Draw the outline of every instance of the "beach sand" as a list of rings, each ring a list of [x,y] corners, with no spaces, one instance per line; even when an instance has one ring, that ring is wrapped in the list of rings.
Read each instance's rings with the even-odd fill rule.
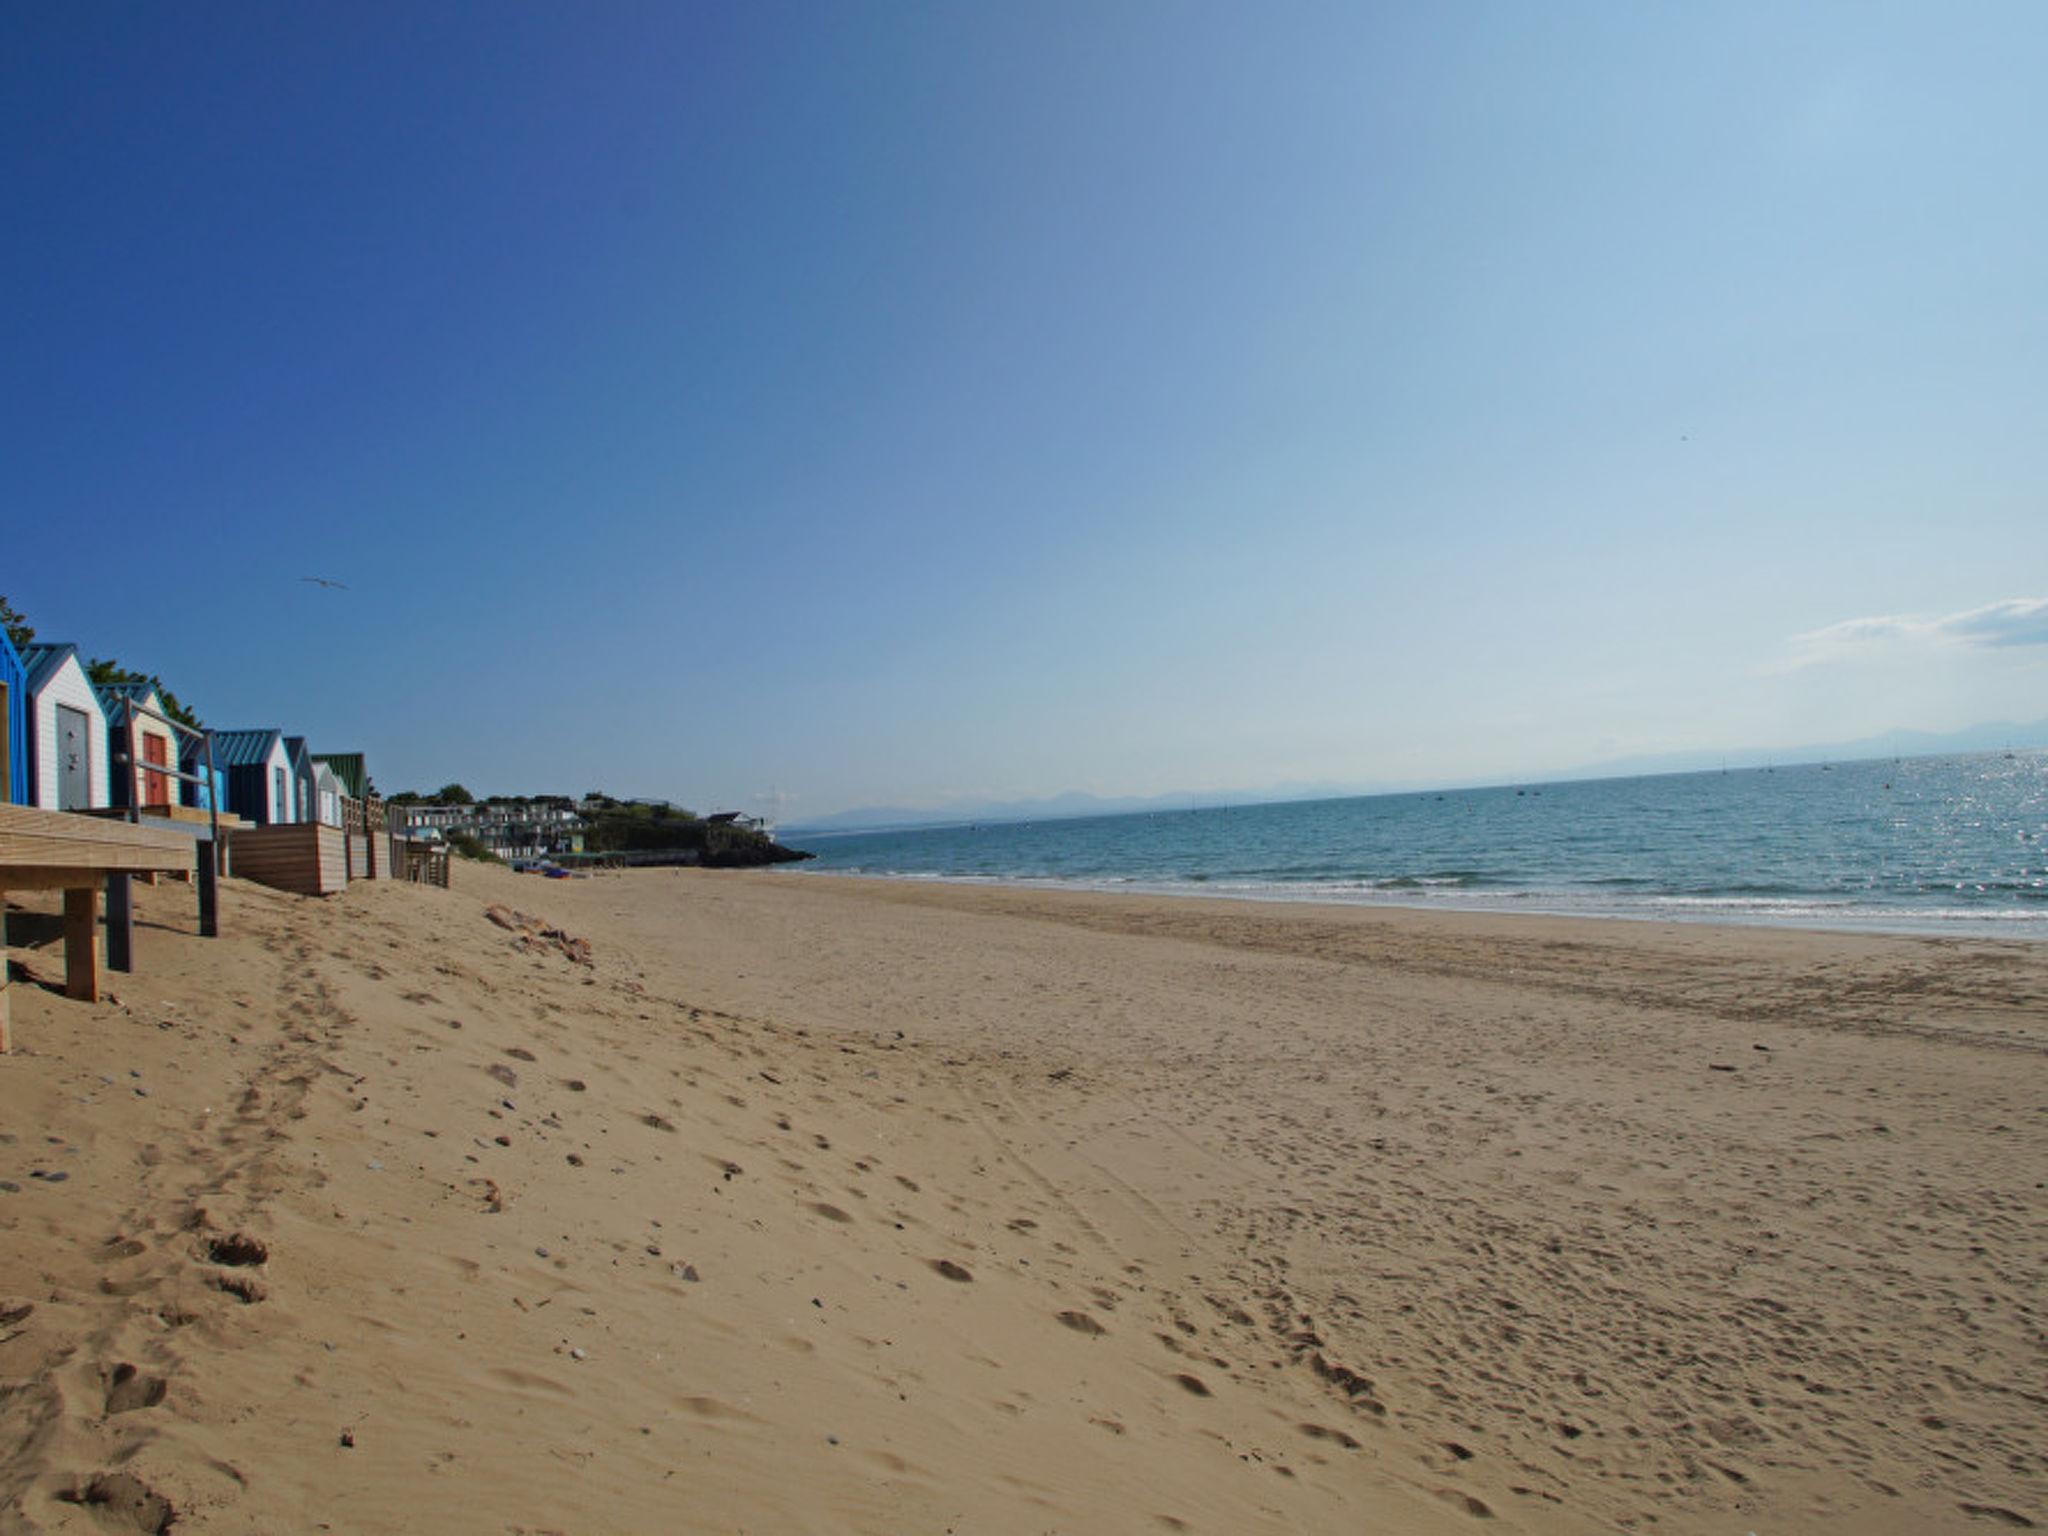
[[[0,1531],[355,1532],[1810,1532],[1998,1531],[2048,1523],[2048,946],[1118,897],[771,874],[649,871],[554,883],[461,865],[454,890],[367,883],[323,902],[227,883],[223,940],[197,939],[184,887],[139,892],[138,970],[95,1007],[16,979],[16,1051],[0,1068]],[[13,955],[40,981],[61,981],[61,939],[33,900],[13,918]],[[488,920],[494,902],[588,941],[589,952]]]

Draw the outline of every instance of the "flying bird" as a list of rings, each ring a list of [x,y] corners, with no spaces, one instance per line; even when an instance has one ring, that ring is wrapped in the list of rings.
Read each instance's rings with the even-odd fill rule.
[[[301,578],[302,582],[318,585],[323,588],[342,590],[349,590],[346,584],[330,579],[313,576],[305,576]]]

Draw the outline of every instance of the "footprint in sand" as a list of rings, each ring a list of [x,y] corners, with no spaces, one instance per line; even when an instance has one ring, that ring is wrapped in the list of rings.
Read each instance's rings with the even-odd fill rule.
[[[974,1278],[971,1272],[964,1267],[949,1259],[930,1260],[930,1267],[941,1276],[955,1282],[970,1282]]]
[[[93,1508],[110,1519],[115,1529],[127,1529],[155,1536],[171,1531],[178,1517],[175,1506],[130,1473],[103,1473],[86,1483],[58,1493],[57,1497],[64,1502]]]
[[[241,1232],[226,1237],[214,1239],[209,1246],[208,1255],[212,1262],[231,1267],[244,1267],[261,1265],[267,1262],[268,1256],[267,1246],[257,1239]]]
[[[1101,1323],[1085,1312],[1074,1310],[1067,1310],[1057,1314],[1058,1320],[1069,1329],[1091,1336],[1103,1336],[1107,1331]]]
[[[115,1367],[108,1379],[104,1411],[109,1416],[156,1406],[162,1402],[167,1392],[167,1383],[163,1378],[144,1374],[132,1363],[123,1362]]]
[[[1339,1430],[1311,1422],[1303,1422],[1298,1427],[1303,1434],[1313,1439],[1329,1440],[1349,1449],[1356,1450],[1361,1448],[1361,1442],[1349,1434]]]
[[[813,1202],[808,1207],[813,1213],[832,1221],[840,1223],[851,1223],[854,1218],[841,1208],[824,1202]]]

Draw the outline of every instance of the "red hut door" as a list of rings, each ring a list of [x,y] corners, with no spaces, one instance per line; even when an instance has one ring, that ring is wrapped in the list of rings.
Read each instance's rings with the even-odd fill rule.
[[[145,780],[143,802],[150,807],[167,807],[169,803],[169,778],[164,774],[142,770]],[[142,736],[143,757],[146,763],[168,768],[167,743],[163,737],[153,734]]]

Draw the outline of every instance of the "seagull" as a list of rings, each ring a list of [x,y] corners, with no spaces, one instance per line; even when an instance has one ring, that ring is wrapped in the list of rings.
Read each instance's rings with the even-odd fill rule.
[[[305,576],[301,578],[302,582],[318,585],[323,588],[343,590],[350,590],[345,584],[334,580],[313,576]]]

